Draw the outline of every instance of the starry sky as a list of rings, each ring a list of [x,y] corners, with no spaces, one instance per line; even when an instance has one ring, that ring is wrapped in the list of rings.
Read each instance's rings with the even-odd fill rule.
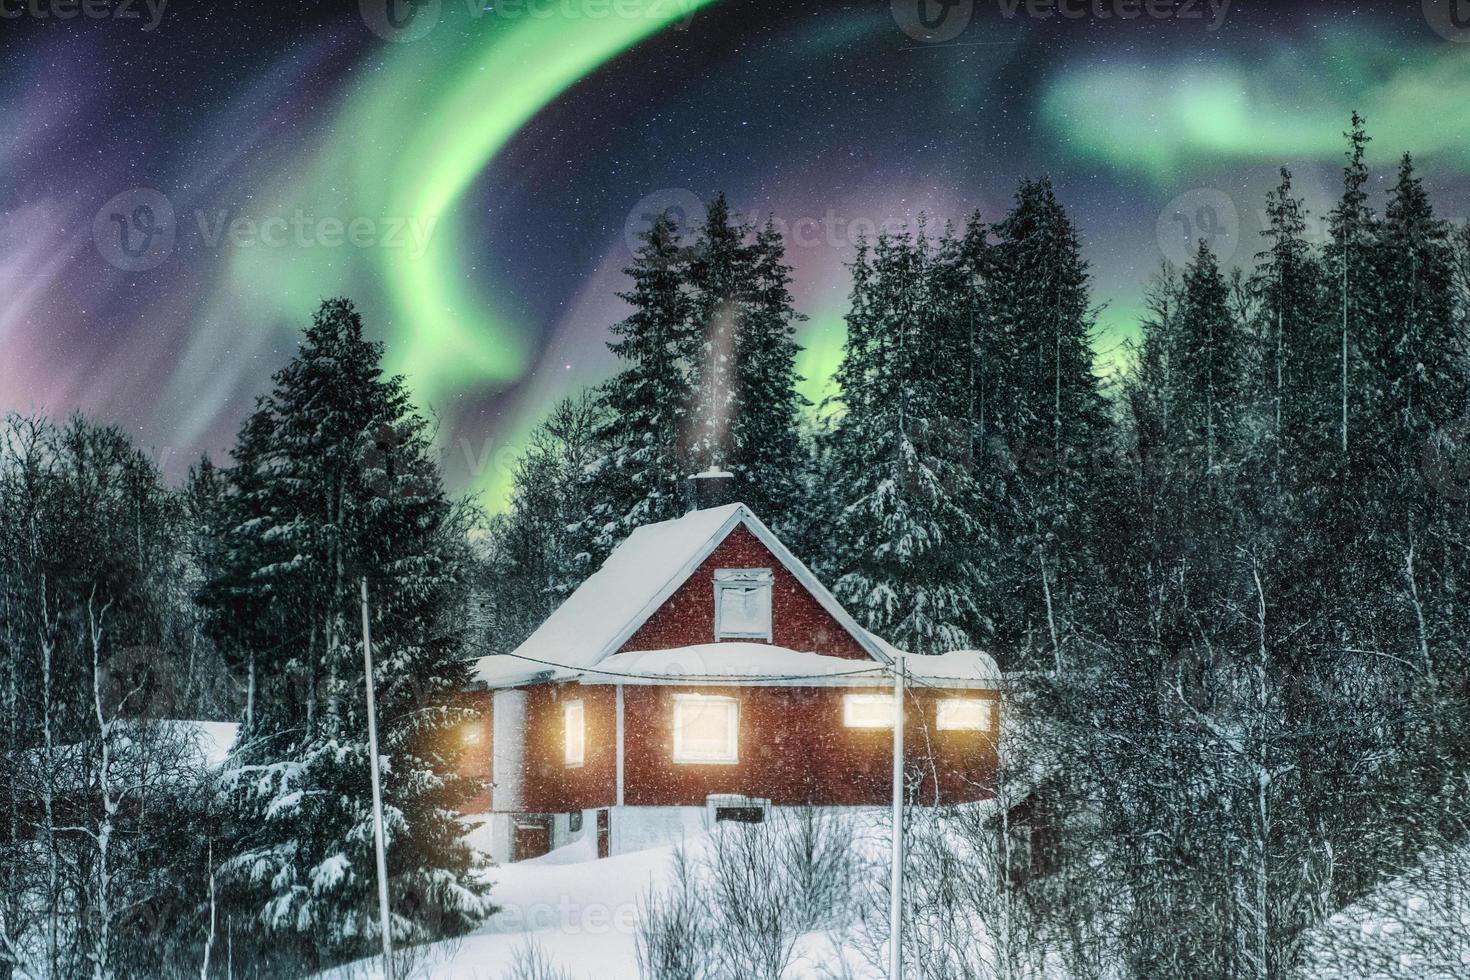
[[[436,414],[448,482],[500,507],[519,446],[550,401],[609,375],[608,328],[624,311],[615,296],[639,229],[666,206],[691,223],[702,200],[723,189],[741,215],[778,222],[795,272],[807,395],[819,399],[840,356],[849,259],[858,234],[929,217],[931,228],[972,212],[999,219],[1020,177],[1048,174],[1082,230],[1099,313],[1098,370],[1113,371],[1136,324],[1148,275],[1204,235],[1230,265],[1250,263],[1278,166],[1292,167],[1319,236],[1341,180],[1342,131],[1353,108],[1368,117],[1377,207],[1402,151],[1413,150],[1441,214],[1463,221],[1470,209],[1470,17],[1451,19],[1453,0],[1394,3],[1136,0],[916,0],[786,3],[720,0],[424,0],[415,11],[384,1],[266,5],[194,0],[95,0],[0,0],[0,410],[88,413],[123,426],[177,479],[202,451],[223,459],[238,427],[322,297],[350,295],[421,405]]]

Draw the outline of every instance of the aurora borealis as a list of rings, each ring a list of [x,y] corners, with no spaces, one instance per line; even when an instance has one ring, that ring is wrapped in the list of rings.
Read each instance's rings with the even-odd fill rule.
[[[951,41],[931,44],[902,32],[887,0],[786,6],[724,0],[505,0],[480,6],[436,0],[412,16],[367,2],[274,8],[173,0],[150,31],[146,19],[17,16],[0,20],[0,173],[0,410],[84,411],[132,430],[176,478],[200,451],[220,455],[321,297],[351,295],[424,406],[438,415],[449,480],[501,500],[517,443],[552,399],[605,376],[612,366],[604,346],[631,234],[647,209],[726,192],[741,213],[773,216],[786,231],[803,325],[808,394],[818,396],[840,353],[845,271],[857,232],[929,213],[931,226],[972,211],[999,218],[1019,177],[1049,172],[1083,230],[1101,312],[1098,351],[1107,366],[1130,331],[1147,275],[1169,254],[1162,229],[1210,204],[1210,233],[1230,264],[1248,263],[1276,167],[1291,166],[1315,216],[1324,215],[1337,191],[1342,129],[1354,107],[1368,118],[1375,176],[1387,181],[1402,150],[1414,151],[1435,200],[1451,219],[1470,215],[1470,42],[1436,26],[1421,3],[1288,5],[1236,0],[1215,31],[1189,19],[1032,17],[1013,4],[976,4],[972,21]],[[128,270],[108,262],[92,231],[103,205],[145,187],[163,194],[177,221],[172,247],[151,268]]]

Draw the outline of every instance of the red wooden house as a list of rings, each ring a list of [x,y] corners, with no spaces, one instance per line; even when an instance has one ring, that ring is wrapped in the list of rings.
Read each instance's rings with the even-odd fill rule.
[[[711,819],[760,820],[774,805],[877,806],[891,800],[893,648],[858,625],[827,590],[745,505],[732,502],[638,529],[512,654],[481,658],[475,671],[489,710],[466,759],[478,774],[488,773],[491,852],[500,861],[523,859],[595,832],[598,854],[620,853],[666,840]],[[946,804],[988,798],[996,763],[999,676],[991,658],[973,650],[907,659],[913,684],[905,705],[905,743],[913,803]]]

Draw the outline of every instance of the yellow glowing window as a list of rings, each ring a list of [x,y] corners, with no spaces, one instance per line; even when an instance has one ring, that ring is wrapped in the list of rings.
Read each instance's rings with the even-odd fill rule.
[[[736,763],[738,759],[738,728],[739,708],[738,701],[733,698],[692,694],[675,695],[674,708],[674,762],[679,763]]]
[[[894,723],[894,701],[892,695],[864,694],[854,694],[844,696],[844,726],[851,728],[892,728]]]
[[[583,702],[579,700],[565,702],[563,706],[565,763],[570,768],[584,765],[585,745],[585,723]]]
[[[949,699],[939,701],[937,705],[937,729],[942,730],[973,731],[984,731],[990,729],[991,701],[983,699]]]

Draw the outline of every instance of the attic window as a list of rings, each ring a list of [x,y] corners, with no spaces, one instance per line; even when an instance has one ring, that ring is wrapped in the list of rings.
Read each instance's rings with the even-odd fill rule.
[[[714,576],[715,620],[715,639],[772,639],[772,589],[774,577],[770,569],[719,569]]]

